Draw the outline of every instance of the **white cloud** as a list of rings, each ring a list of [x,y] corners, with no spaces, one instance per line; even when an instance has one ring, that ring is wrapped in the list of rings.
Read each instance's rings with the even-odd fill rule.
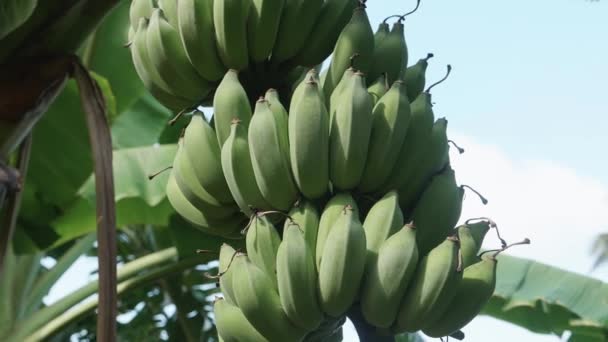
[[[509,253],[515,255],[531,258],[556,266],[580,273],[588,273],[593,261],[590,251],[591,244],[597,234],[608,231],[608,186],[596,180],[581,175],[582,171],[539,158],[535,160],[511,158],[502,150],[496,147],[478,142],[468,137],[451,135],[467,151],[463,154],[452,153],[451,158],[459,183],[471,185],[489,199],[488,205],[484,206],[469,192],[464,204],[462,217],[463,221],[470,217],[487,216],[496,221],[503,236],[511,243],[527,237],[532,240],[532,245],[513,248]],[[498,242],[492,235],[488,235],[483,247],[494,248],[499,246]],[[592,275],[608,281],[608,271],[604,268],[593,273]]]

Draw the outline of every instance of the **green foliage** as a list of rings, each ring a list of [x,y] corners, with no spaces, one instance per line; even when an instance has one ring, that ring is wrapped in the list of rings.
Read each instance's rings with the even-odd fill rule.
[[[587,341],[604,341],[608,336],[608,312],[605,305],[599,302],[608,298],[608,284],[595,279],[570,272],[533,261],[509,256],[499,256],[496,291],[489,303],[484,309],[482,313],[515,324],[537,333],[561,335],[565,331],[571,331],[577,339],[584,335]]]

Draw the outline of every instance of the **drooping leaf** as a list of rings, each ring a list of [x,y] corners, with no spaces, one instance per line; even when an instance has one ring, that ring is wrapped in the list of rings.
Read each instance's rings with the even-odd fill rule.
[[[598,236],[594,242],[592,249],[592,252],[595,257],[595,261],[593,265],[594,269],[603,264],[608,262],[608,233],[605,233]]]
[[[496,292],[482,313],[520,326],[537,333],[561,335],[565,331],[570,331],[577,336],[608,336],[608,284],[596,279],[570,272],[531,260],[502,255],[498,262]],[[597,341],[592,338],[585,341]]]
[[[170,165],[176,152],[176,145],[162,145],[157,147],[153,146],[118,150],[114,152],[113,167],[115,178],[115,197],[117,208],[117,226],[121,226],[133,224],[140,224],[167,225],[170,214],[174,212],[167,200],[165,194],[165,187],[168,177],[168,173],[161,174],[150,181],[149,175]],[[51,223],[54,230],[60,237],[53,245],[57,245],[74,238],[95,230],[96,218],[94,210],[95,190],[93,179],[89,178],[78,192],[80,197],[66,212]]]
[[[145,92],[135,103],[131,105],[127,111],[118,117],[112,126],[113,144],[115,149],[119,149],[132,147],[149,146],[159,142],[162,143],[159,139],[167,128],[167,123],[171,116],[171,112],[156,101],[149,93]],[[167,143],[177,143],[176,139]]]

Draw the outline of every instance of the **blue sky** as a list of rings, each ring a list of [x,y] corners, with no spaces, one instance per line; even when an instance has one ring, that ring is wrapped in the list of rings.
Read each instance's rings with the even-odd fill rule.
[[[448,63],[454,66],[450,80],[433,90],[436,116],[449,118],[449,135],[468,150],[463,156],[452,155],[452,160],[460,182],[475,186],[491,201],[485,208],[472,195],[466,200],[462,217],[490,216],[498,222],[507,238],[514,241],[530,237],[533,245],[512,250],[511,254],[532,258],[572,271],[583,273],[608,281],[608,266],[589,273],[592,260],[589,250],[595,234],[608,230],[608,161],[606,156],[608,117],[608,1],[564,0],[443,1],[423,0],[420,10],[406,20],[406,34],[411,64],[432,51],[435,55],[430,64],[427,79],[431,81],[441,78]],[[533,334],[523,329],[481,316],[465,329],[469,342],[488,341],[550,342],[559,338]],[[390,15],[409,11],[416,1],[368,0],[368,13],[374,29],[381,20]],[[52,301],[87,281],[85,269],[94,265],[86,262],[72,269],[46,300]],[[345,342],[357,341],[353,329],[346,329]]]

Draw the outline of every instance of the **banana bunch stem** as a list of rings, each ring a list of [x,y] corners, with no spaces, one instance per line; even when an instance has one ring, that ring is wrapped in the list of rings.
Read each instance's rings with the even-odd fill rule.
[[[357,306],[352,306],[347,315],[349,319],[350,319],[354,326],[361,342],[395,342],[395,335],[384,335],[379,332],[377,328],[367,323],[363,316],[362,316],[360,308]]]

